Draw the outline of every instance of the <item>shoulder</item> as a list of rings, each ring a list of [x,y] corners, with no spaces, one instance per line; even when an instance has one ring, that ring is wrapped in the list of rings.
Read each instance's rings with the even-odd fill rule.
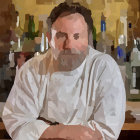
[[[114,57],[113,59],[110,55],[102,53],[103,52],[98,52],[100,51],[93,49],[95,48],[89,47],[89,58],[91,62],[91,63],[95,64],[94,63],[100,64],[109,65],[113,66],[118,65],[114,59]]]
[[[110,55],[106,54],[103,53],[96,50],[92,48],[90,48],[89,56],[89,60],[88,60],[90,64],[90,66],[92,70],[96,75],[97,77],[97,75],[100,76],[103,74],[110,76],[111,76],[114,71],[115,69],[115,71],[119,71],[119,68],[117,63],[116,62]]]
[[[50,51],[42,55],[36,56],[32,58],[25,63],[23,65],[19,70],[17,75],[19,78],[31,75],[36,75],[34,76],[41,75],[45,75],[47,70],[47,68],[49,64],[50,60],[49,62],[50,58]]]

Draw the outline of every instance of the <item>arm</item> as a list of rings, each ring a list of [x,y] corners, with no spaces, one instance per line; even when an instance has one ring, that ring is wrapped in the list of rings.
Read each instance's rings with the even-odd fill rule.
[[[105,56],[101,58],[102,60],[102,62],[98,70],[98,76],[96,81],[95,79],[96,84],[94,84],[94,89],[97,84],[95,100],[95,105],[92,116],[91,117],[88,122],[83,123],[83,125],[87,126],[94,130],[95,130],[95,125],[100,132],[105,140],[115,140],[118,138],[125,119],[125,110],[126,98],[124,85],[120,71],[118,66],[114,60],[109,56],[107,55],[103,55]]]
[[[2,118],[5,125],[6,129],[11,137],[15,140],[38,140],[39,138],[47,127],[49,127],[49,125],[43,121],[41,120],[37,120],[40,110],[42,106],[39,104],[38,85],[37,81],[33,75],[26,67],[22,67],[19,71],[18,75],[17,75],[13,86],[9,96],[6,102],[4,109]]]
[[[48,127],[41,136],[39,140],[47,140],[51,139],[56,140],[54,139],[70,140],[95,140],[97,139],[95,133],[96,132],[91,131],[93,130],[85,126],[79,125],[68,125],[58,124],[60,125],[52,126]]]

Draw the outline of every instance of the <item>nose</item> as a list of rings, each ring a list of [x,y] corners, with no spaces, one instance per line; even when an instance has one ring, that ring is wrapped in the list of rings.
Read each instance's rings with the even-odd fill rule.
[[[73,45],[73,41],[72,38],[67,36],[64,42],[63,49],[71,49]]]

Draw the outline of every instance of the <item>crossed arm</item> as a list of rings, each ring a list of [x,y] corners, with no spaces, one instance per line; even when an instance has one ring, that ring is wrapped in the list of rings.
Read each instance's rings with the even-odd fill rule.
[[[59,140],[86,140],[84,139],[89,140],[102,140],[102,136],[100,132],[99,132],[96,128],[94,132],[92,129],[85,126],[79,125],[66,125],[60,124],[58,125],[52,125],[46,129],[42,135],[41,136],[39,140],[49,140],[49,139],[53,140],[57,139],[57,140],[61,139]]]
[[[46,118],[39,117],[38,119],[43,121],[50,125],[43,133],[40,137],[40,139],[38,140],[48,140],[50,139],[57,140],[55,139],[60,140],[86,140],[84,139],[89,140],[101,140],[103,139],[101,134],[97,128],[96,129],[96,125],[95,128],[94,132],[91,128],[81,125],[68,125],[60,124],[57,122],[52,123],[52,122],[45,119]]]

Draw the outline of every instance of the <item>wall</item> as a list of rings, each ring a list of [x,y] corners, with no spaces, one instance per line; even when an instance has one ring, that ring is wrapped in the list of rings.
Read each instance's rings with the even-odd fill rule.
[[[100,32],[100,25],[101,13],[103,12],[107,18],[106,17],[107,32],[110,36],[113,39],[117,38],[116,33],[116,28],[117,20],[119,20],[120,16],[120,11],[123,10],[127,10],[128,6],[127,0],[88,0],[91,1],[91,4],[87,4],[86,1],[87,0],[75,0],[73,1],[78,1],[90,8],[92,11],[92,16],[94,20],[94,24],[97,30],[97,34],[101,33]],[[48,14],[48,16],[51,10],[52,10],[55,5],[53,4],[40,5],[36,4],[36,0],[23,0],[25,1],[19,0],[13,0],[13,4],[14,3],[16,8],[19,12],[20,16],[21,26],[24,27],[25,18],[25,14],[33,14],[35,17],[36,29],[37,31],[38,25],[38,15],[43,14]],[[62,0],[58,0],[60,1]],[[99,36],[98,37],[99,39]]]
[[[19,13],[20,17],[20,23],[22,28],[24,27],[25,19],[25,14],[30,14],[35,16],[35,20],[36,30],[38,29],[38,17],[39,15],[43,15],[45,14],[49,15],[49,14],[54,7],[55,6],[50,4],[48,5],[40,5],[36,4],[36,0],[13,0],[13,2],[15,5],[16,9]]]

